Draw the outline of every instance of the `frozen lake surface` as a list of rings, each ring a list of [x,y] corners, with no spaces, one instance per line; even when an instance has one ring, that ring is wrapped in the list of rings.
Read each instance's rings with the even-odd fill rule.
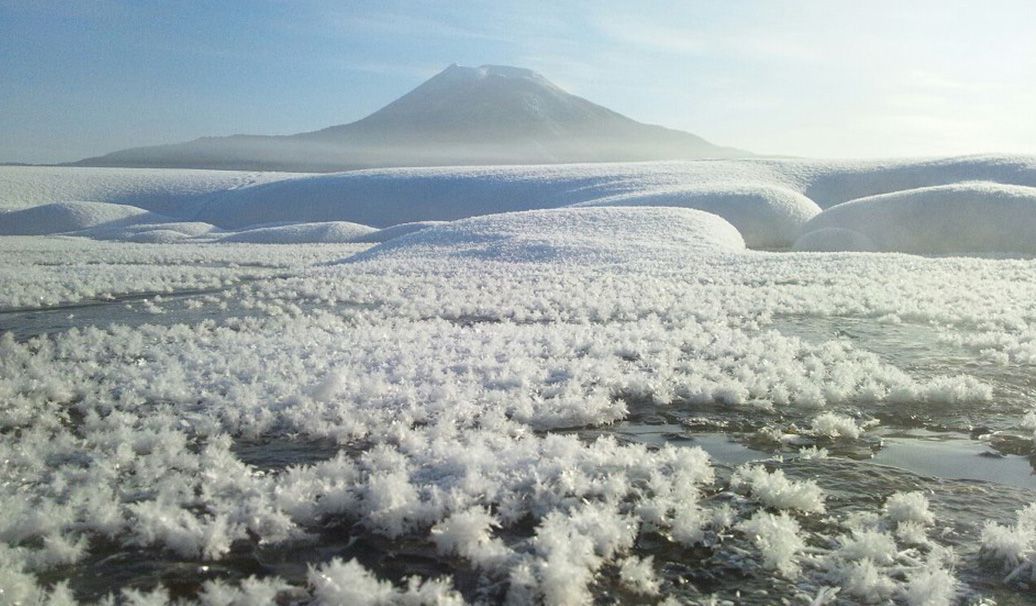
[[[1036,261],[1024,255],[967,256],[755,251],[727,221],[697,209],[604,205],[487,216],[430,226],[384,242],[269,244],[199,241],[146,244],[50,235],[0,237],[0,459],[5,462],[0,490],[0,588],[21,602],[66,597],[93,602],[109,594],[142,604],[180,598],[208,603],[528,603],[723,603],[1036,604],[1036,446]]]

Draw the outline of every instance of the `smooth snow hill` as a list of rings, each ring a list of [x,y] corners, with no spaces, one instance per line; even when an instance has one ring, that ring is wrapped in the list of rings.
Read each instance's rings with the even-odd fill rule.
[[[329,243],[349,243],[374,234],[380,230],[363,225],[348,222],[336,221],[337,222],[305,223],[284,225],[259,228],[237,232],[220,238],[220,242],[238,242],[268,244]]]
[[[230,230],[266,223],[346,221],[381,227],[416,221],[449,221],[478,215],[578,205],[636,205],[681,206],[716,212],[739,228],[751,248],[779,248],[791,246],[800,233],[800,227],[821,209],[853,197],[969,180],[986,180],[1036,186],[1036,159],[990,156],[924,161],[868,162],[745,159],[737,160],[527,166],[382,169],[300,177],[233,190],[212,198],[200,210],[196,218]]]
[[[565,91],[531,70],[506,66],[461,67],[454,64],[394,102],[356,122],[289,136],[236,135],[228,137],[207,137],[184,143],[128,149],[74,163],[81,166],[115,166],[276,170],[324,172],[373,167],[519,164],[652,160],[747,156],[748,152],[716,146],[695,135],[658,126],[644,124]]]
[[[480,167],[408,168],[365,170],[323,175],[308,175],[237,189],[211,198],[199,212],[198,218],[228,229],[267,223],[331,221],[341,220],[382,227],[413,221],[452,220],[482,214],[555,207],[604,200],[617,196],[655,195],[679,189],[730,191],[732,186],[743,189],[783,188],[804,195],[824,208],[855,198],[901,190],[977,180],[1036,187],[1036,159],[1030,157],[986,156],[920,161],[872,162],[745,159],[741,160]]]
[[[200,222],[184,222],[172,220],[162,222],[148,223],[135,223],[120,225],[104,225],[70,232],[68,234],[100,240],[166,243],[207,238],[222,233],[211,224]]]
[[[824,208],[862,197],[907,190],[970,181],[985,181],[1036,187],[1036,156],[981,155],[920,160],[825,161],[807,160],[795,160],[782,163],[787,174],[794,172],[802,185],[801,191]]]
[[[47,204],[0,214],[0,235],[40,235],[69,232],[101,227],[113,228],[138,223],[158,223],[169,218],[132,206],[95,202],[74,201]]]
[[[638,208],[601,207],[551,209],[480,216],[426,228],[378,245],[347,260],[353,263],[374,260],[408,263],[417,260],[441,259],[494,261],[516,263],[606,264],[644,262],[654,264],[664,259],[684,259],[705,253],[727,253],[744,251],[745,243],[737,229],[717,215],[691,209],[642,207]]]
[[[856,199],[827,209],[810,220],[802,229],[804,235],[794,244],[797,250],[899,252],[921,254],[1015,253],[1036,254],[1036,188],[983,182],[965,182],[956,184],[914,189]]]
[[[916,161],[836,161],[757,159],[518,166],[373,169],[331,174],[294,174],[178,170],[6,167],[0,169],[0,200],[11,207],[69,200],[112,201],[166,214],[170,221],[209,224],[195,239],[231,236],[215,229],[238,231],[280,224],[345,222],[390,229],[359,237],[366,241],[383,240],[435,221],[451,221],[479,215],[580,205],[666,206],[695,208],[719,214],[738,228],[750,248],[791,248],[807,221],[820,210],[854,198],[975,181],[1036,187],[1036,159],[1031,157],[982,156]],[[33,233],[67,232],[67,226],[42,222]],[[315,238],[321,235],[313,229],[281,233],[281,237]],[[0,212],[0,230],[6,230],[20,215]],[[168,237],[107,230],[105,237]],[[841,246],[837,237],[817,247]]]
[[[380,243],[430,227],[444,224],[447,222],[439,221],[419,221],[399,224],[357,237],[351,242],[358,243]]]
[[[622,194],[579,204],[575,206],[630,206],[675,207],[696,209],[715,214],[725,219],[738,229],[748,246],[756,249],[785,247],[797,237],[804,223],[822,211],[817,204],[802,194],[786,188],[763,185],[745,185],[733,183],[724,185],[684,187],[652,192]]]

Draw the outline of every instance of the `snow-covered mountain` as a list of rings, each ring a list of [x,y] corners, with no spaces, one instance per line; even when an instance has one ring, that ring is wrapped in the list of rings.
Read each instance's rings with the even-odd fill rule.
[[[356,122],[289,136],[236,135],[228,137],[207,137],[184,143],[128,149],[74,163],[85,166],[159,167],[328,171],[367,167],[547,163],[705,158],[745,156],[747,152],[713,145],[695,134],[644,124],[566,92],[531,70],[505,66],[484,66],[473,68],[452,65],[394,102]]]

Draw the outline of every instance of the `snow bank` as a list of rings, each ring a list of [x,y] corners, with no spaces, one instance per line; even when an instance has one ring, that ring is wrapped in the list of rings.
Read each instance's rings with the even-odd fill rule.
[[[275,223],[346,221],[379,227],[424,221],[453,220],[486,214],[559,207],[582,203],[612,204],[625,197],[625,204],[655,204],[648,198],[659,197],[668,205],[712,204],[702,191],[726,200],[722,208],[714,209],[744,231],[750,246],[772,246],[766,240],[791,239],[783,226],[802,219],[802,214],[816,211],[800,194],[823,209],[851,199],[909,189],[976,180],[1036,187],[1036,159],[1023,157],[991,156],[917,161],[834,161],[771,159],[430,168],[392,168],[317,175],[228,171],[54,167],[0,167],[0,208],[18,208],[70,200],[91,200],[132,205],[183,220],[199,220],[232,229]],[[750,228],[750,217],[770,217],[778,223],[762,225],[759,235]],[[778,229],[781,238],[756,238]],[[748,215],[735,214],[730,206],[743,207]]]
[[[928,254],[1009,253],[1036,254],[1036,188],[981,182],[969,182],[958,184],[916,189],[854,200],[828,209],[810,220],[803,228],[804,237],[795,246],[800,249],[833,248],[839,238],[843,238],[850,250],[857,250],[864,243],[869,243],[877,251]],[[816,230],[848,230],[860,236],[839,232],[811,235]]]
[[[88,200],[131,205],[149,210],[179,217],[190,217],[209,194],[300,176],[296,173],[201,170],[69,167],[30,167],[0,166],[0,209],[14,209],[72,200]]]
[[[60,202],[0,214],[0,235],[38,235],[63,234],[100,240],[145,243],[172,243],[204,238],[218,231],[212,224],[194,221],[178,221],[162,215],[127,205],[98,202]]]
[[[651,162],[647,163],[585,164],[565,165],[380,169],[301,177],[234,190],[213,198],[200,211],[197,218],[228,228],[276,222],[350,221],[372,226],[385,227],[410,222],[437,220],[449,221],[478,215],[560,207],[624,194],[673,188],[729,183],[783,183],[775,167],[759,163],[711,162]]]
[[[731,184],[703,187],[695,187],[622,194],[579,204],[579,206],[644,206],[677,207],[696,209],[719,215],[737,228],[750,248],[785,248],[790,247],[806,222],[821,211],[817,204],[802,194],[786,188],[762,185],[746,185]]]
[[[355,242],[378,231],[374,228],[350,222],[337,221],[332,222],[293,224],[252,229],[231,234],[221,238],[219,242],[237,242],[267,244],[330,243],[346,243]]]
[[[618,263],[655,257],[712,252],[732,252],[744,249],[743,239],[734,227],[716,215],[690,209],[601,207],[560,209],[489,215],[433,226],[377,246],[350,260],[459,258],[513,262],[561,263],[571,262]]]
[[[129,234],[120,239],[128,242],[154,244],[166,244],[187,241],[190,237],[181,232],[175,230],[161,229],[153,229]]]
[[[723,204],[743,208],[746,214],[729,212],[728,220],[757,226],[748,218],[772,216],[778,225],[761,225],[762,236],[779,229],[780,240],[790,242],[798,232],[787,232],[785,227],[816,211],[806,197],[822,209],[858,197],[971,180],[985,180],[999,183],[1036,186],[1036,159],[1004,156],[989,156],[917,161],[834,161],[769,159],[516,166],[377,169],[334,174],[300,176],[239,188],[208,198],[197,218],[228,228],[276,222],[348,221],[382,227],[413,221],[452,220],[485,214],[560,207],[582,203],[613,203],[623,197],[633,198],[625,204],[656,204],[646,199],[656,195],[668,205]],[[757,233],[749,228],[745,236],[753,246]],[[720,197],[710,202],[703,192]]]
[[[850,200],[899,191],[931,187],[969,181],[985,181],[1036,187],[1036,158],[1023,156],[985,155],[919,160],[834,161],[812,160],[775,160],[781,172],[789,182],[797,184],[796,189],[814,200],[824,209]]]
[[[0,214],[0,235],[41,235],[70,232],[103,226],[112,227],[129,225],[134,223],[157,222],[169,219],[137,207],[99,202],[87,202],[79,201],[54,203]]]

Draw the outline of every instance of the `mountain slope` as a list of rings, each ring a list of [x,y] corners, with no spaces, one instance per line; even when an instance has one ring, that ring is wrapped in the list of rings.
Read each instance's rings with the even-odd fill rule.
[[[716,146],[690,133],[643,124],[565,91],[531,70],[502,66],[464,67],[453,65],[402,97],[360,121],[290,136],[237,135],[229,137],[208,137],[185,143],[128,149],[74,163],[87,166],[117,166],[328,171],[368,167],[479,164],[505,164],[674,159],[744,156],[745,152]]]

